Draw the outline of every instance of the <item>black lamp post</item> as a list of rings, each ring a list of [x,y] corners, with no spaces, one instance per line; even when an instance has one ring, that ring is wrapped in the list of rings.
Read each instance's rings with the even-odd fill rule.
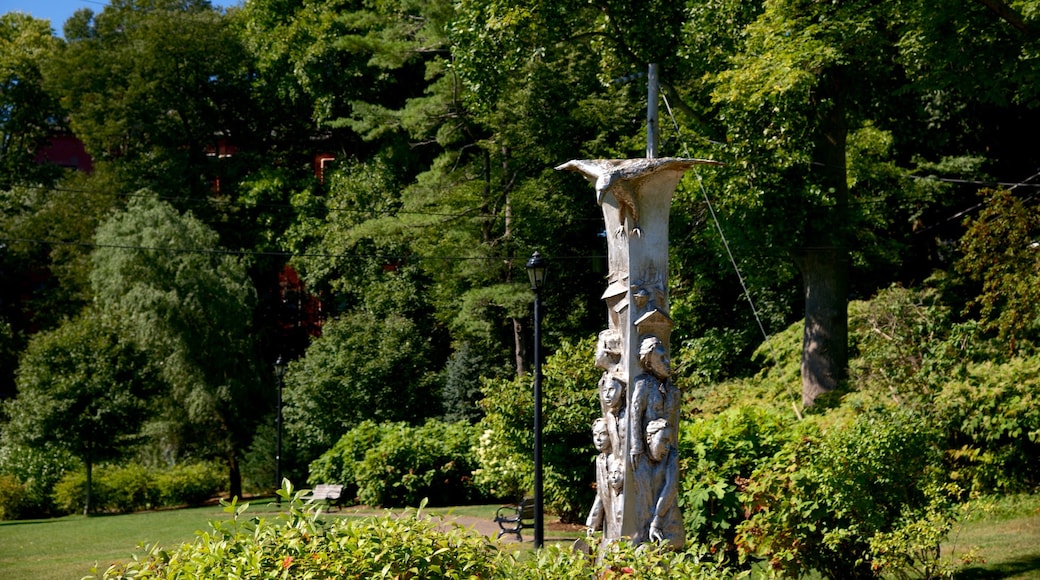
[[[274,368],[278,381],[277,413],[276,422],[276,489],[280,490],[282,486],[281,456],[282,452],[282,426],[283,420],[282,411],[283,405],[282,400],[286,364],[280,354],[274,364]],[[281,496],[276,494],[276,500],[279,506],[281,503]]]
[[[534,371],[534,526],[534,539],[535,547],[542,548],[544,540],[543,509],[542,429],[542,409],[541,328],[541,302],[540,293],[545,281],[547,266],[547,262],[538,252],[534,252],[526,265],[527,270],[534,296],[534,349],[533,353]]]

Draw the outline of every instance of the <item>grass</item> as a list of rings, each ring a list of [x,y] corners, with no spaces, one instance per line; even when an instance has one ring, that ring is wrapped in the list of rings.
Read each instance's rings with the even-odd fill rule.
[[[230,517],[220,506],[160,511],[114,516],[89,517],[75,516],[46,520],[0,522],[0,578],[33,578],[39,580],[65,580],[82,578],[96,562],[102,570],[115,561],[128,559],[139,543],[157,543],[168,548],[193,540],[197,530],[207,530],[209,521]],[[1040,577],[1040,495],[1003,498],[990,502],[971,514],[955,528],[944,548],[944,554],[956,557],[974,547],[985,561],[971,564],[957,573],[957,578],[971,580],[1021,580]],[[446,508],[427,508],[426,513],[437,516],[476,518],[491,521],[498,505],[477,505]],[[250,513],[257,515],[274,514],[278,509],[268,500],[250,501]],[[359,516],[382,515],[382,510],[348,508],[332,513],[338,516]],[[526,542],[516,548],[523,549],[531,544]]]
[[[207,529],[209,521],[229,516],[219,507],[198,508],[139,513],[115,516],[70,516],[56,519],[0,522],[0,578],[33,578],[39,580],[66,580],[82,578],[96,562],[102,571],[117,560],[127,560],[138,543],[158,543],[165,546],[175,546],[194,538],[196,530]]]
[[[1023,580],[1040,578],[1040,495],[1011,496],[985,502],[977,509],[956,526],[944,548],[944,554],[956,556],[966,553],[974,548],[982,561],[970,564],[958,572],[957,578],[968,580]]]

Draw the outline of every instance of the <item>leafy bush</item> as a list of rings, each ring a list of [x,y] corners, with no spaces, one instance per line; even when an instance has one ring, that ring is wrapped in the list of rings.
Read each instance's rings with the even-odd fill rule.
[[[124,513],[164,506],[201,503],[222,489],[225,479],[219,466],[213,463],[177,464],[159,469],[150,469],[135,464],[124,466],[101,465],[95,468],[92,475],[91,495],[92,511],[98,513],[108,512]],[[54,487],[54,501],[64,513],[82,512],[86,499],[86,471],[79,470],[66,474]]]
[[[14,476],[8,475],[0,475],[0,520],[9,520],[18,519],[22,513],[26,494],[25,486],[18,481]]]
[[[366,453],[356,480],[359,490],[358,497],[361,502],[370,505],[395,506],[416,506],[426,497],[434,505],[468,504],[479,495],[472,483],[472,471],[476,464],[472,449],[476,443],[477,430],[466,422],[452,423],[431,420],[421,427],[415,428],[400,424],[386,432],[375,448]]]
[[[186,504],[191,505],[199,505],[210,499],[224,488],[226,480],[220,465],[210,462],[197,462],[175,465],[168,469],[160,470],[154,477],[154,485],[156,489],[160,505],[171,506]]]
[[[599,415],[597,384],[600,374],[593,361],[595,336],[576,343],[564,342],[543,366],[543,425],[542,434],[544,471],[543,486],[545,506],[566,522],[582,521],[594,498],[594,451],[590,433],[592,421]],[[485,490],[506,491],[527,490],[533,488],[533,405],[530,375],[511,380],[487,380],[483,386],[485,398],[481,402],[486,415],[479,424],[483,433],[477,453],[481,460],[479,471],[475,473],[478,484]]]
[[[969,366],[966,378],[948,383],[936,400],[935,407],[947,435],[949,454],[954,476],[962,480],[975,491],[1004,493],[1035,489],[1040,483],[1040,464],[1036,460],[1040,451],[1040,356],[1014,358],[1005,364],[988,362]]]
[[[126,563],[118,563],[101,572],[95,568],[87,578],[121,579],[225,578],[235,577],[262,578],[361,579],[379,577],[405,580],[423,578],[482,578],[488,580],[568,580],[607,579],[628,576],[649,580],[680,578],[711,580],[733,577],[702,561],[697,552],[673,552],[648,544],[635,549],[626,543],[615,543],[602,552],[601,560],[567,548],[547,547],[531,557],[517,557],[514,553],[501,551],[486,539],[455,526],[443,531],[441,524],[421,514],[423,506],[401,517],[389,514],[375,518],[345,518],[323,519],[288,486],[279,492],[289,509],[271,520],[247,517],[248,505],[224,504],[231,519],[211,522],[211,531],[199,534],[194,542],[168,551],[156,545]]]
[[[479,497],[479,490],[472,483],[472,472],[477,464],[473,449],[477,442],[478,429],[465,422],[453,423],[431,420],[418,428],[404,423],[376,424],[368,420],[349,432],[330,450],[313,463],[309,481],[313,484],[334,482],[345,484],[344,497],[351,497],[355,490],[359,502],[377,506],[415,506],[425,498],[435,505],[466,504]]]
[[[346,499],[356,499],[358,493],[357,478],[366,453],[375,447],[383,436],[384,430],[391,428],[392,424],[380,424],[367,419],[343,435],[334,446],[311,463],[308,481],[312,485],[324,483],[335,483],[344,485],[341,498]]]
[[[132,464],[118,467],[106,466],[100,470],[99,478],[107,492],[106,503],[103,507],[108,511],[123,513],[152,508],[158,504],[159,495],[155,482],[155,475],[141,465]]]
[[[807,422],[801,437],[786,445],[772,460],[755,471],[742,498],[751,516],[737,527],[737,545],[744,555],[767,558],[771,570],[779,576],[796,576],[808,570],[816,570],[830,578],[873,578],[878,569],[938,555],[938,542],[953,524],[956,489],[942,483],[941,453],[937,434],[922,418],[902,410],[881,410],[862,414],[844,428],[821,429],[818,422]],[[908,526],[927,526],[927,530],[915,528],[912,534]],[[929,545],[924,550],[919,542],[926,540]]]
[[[51,493],[57,483],[66,472],[79,468],[79,462],[67,452],[44,446],[27,446],[7,444],[0,446],[0,474],[11,476],[21,485],[24,492],[21,497],[18,517],[25,518],[47,517],[59,512]]]
[[[67,472],[54,487],[53,493],[54,503],[61,514],[83,513],[86,502],[87,490],[86,472],[81,470]],[[96,468],[92,472],[91,495],[92,508],[94,512],[104,511],[110,502],[111,491],[99,475],[102,469]]]
[[[736,527],[746,516],[741,494],[758,466],[767,461],[795,436],[796,431],[791,424],[793,419],[765,409],[740,407],[712,416],[702,417],[683,423],[680,441],[680,456],[682,476],[680,497],[688,543],[699,545],[715,555],[718,560],[735,560],[737,555],[734,534]]]

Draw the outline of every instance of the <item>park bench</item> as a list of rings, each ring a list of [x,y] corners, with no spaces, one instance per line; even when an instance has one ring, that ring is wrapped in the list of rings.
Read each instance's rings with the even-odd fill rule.
[[[335,484],[317,484],[309,494],[305,495],[302,499],[309,501],[324,501],[330,506],[340,507],[341,497],[343,485]]]
[[[517,505],[508,505],[498,508],[494,521],[498,524],[501,530],[497,537],[500,538],[506,534],[515,534],[519,542],[523,541],[521,533],[521,529],[533,527],[533,523],[526,523],[534,519],[534,507],[533,500],[529,498],[525,498]]]

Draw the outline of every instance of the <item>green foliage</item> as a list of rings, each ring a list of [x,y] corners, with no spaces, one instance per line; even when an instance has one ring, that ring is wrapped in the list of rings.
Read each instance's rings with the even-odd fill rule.
[[[746,516],[742,495],[759,465],[767,464],[772,457],[795,438],[798,430],[793,424],[793,417],[750,406],[740,406],[718,414],[699,417],[683,423],[680,441],[680,456],[682,479],[679,493],[688,542],[711,552],[716,560],[734,562],[737,556],[734,538],[736,527]]]
[[[369,312],[357,311],[324,324],[322,336],[314,340],[304,357],[290,364],[285,377],[285,432],[308,461],[330,448],[348,431],[367,419],[379,422],[392,421],[418,422],[422,418],[439,414],[433,373],[430,368],[431,340],[419,331],[414,321],[395,313],[381,317]]]
[[[0,189],[7,189],[13,183],[32,185],[53,181],[60,171],[53,165],[37,163],[34,156],[45,146],[57,119],[61,118],[61,109],[56,98],[44,90],[41,66],[59,53],[60,41],[52,36],[48,23],[20,12],[11,11],[0,15],[0,118]]]
[[[591,337],[575,343],[564,342],[543,366],[543,430],[544,494],[546,508],[558,514],[565,521],[578,521],[593,503],[594,449],[591,444],[590,425],[599,412],[596,387],[600,372],[593,363],[595,339]],[[477,483],[494,495],[521,494],[532,486],[533,410],[530,375],[511,380],[487,380],[483,386],[485,396],[481,403],[486,415],[479,424],[483,432],[477,452],[480,459],[480,470],[475,474]]]
[[[87,311],[81,317],[67,322],[53,331],[36,335],[22,358],[17,374],[18,396],[2,405],[10,418],[4,432],[5,438],[25,446],[48,445],[66,450],[82,461],[88,475],[95,463],[125,456],[131,449],[140,428],[151,412],[145,405],[154,388],[154,374],[149,367],[142,350],[119,337],[115,326],[96,312]]]
[[[164,506],[191,505],[199,505],[210,499],[225,487],[225,475],[219,465],[212,462],[192,462],[190,463],[180,463],[153,473],[154,480],[153,484],[157,491],[159,504]]]
[[[576,550],[550,545],[531,557],[500,550],[486,539],[454,525],[445,530],[442,524],[423,514],[423,506],[400,515],[387,514],[376,518],[322,518],[320,512],[301,501],[302,494],[288,486],[279,492],[286,501],[287,509],[273,518],[249,517],[248,504],[224,503],[231,520],[211,522],[211,530],[199,534],[195,541],[172,549],[151,546],[128,562],[114,564],[105,570],[93,569],[89,579],[159,579],[224,577],[338,579],[398,578],[403,580],[425,578],[481,578],[489,580],[579,580],[594,577],[605,580],[630,576],[650,580],[668,580],[679,577],[694,580],[718,580],[735,577],[703,562],[698,552],[675,552],[650,544],[635,548],[624,542],[613,544],[604,550],[601,561]]]
[[[23,490],[18,512],[21,517],[34,518],[51,516],[57,511],[50,491],[67,472],[82,468],[82,464],[67,450],[48,445],[31,446],[19,445],[5,440],[0,447],[0,476],[11,477]]]
[[[770,570],[780,577],[815,570],[830,578],[873,578],[880,554],[873,552],[872,542],[889,550],[886,562],[897,562],[899,558],[916,559],[922,551],[920,540],[942,538],[953,519],[952,499],[956,499],[956,489],[944,485],[938,434],[922,418],[906,411],[878,410],[855,417],[847,427],[836,425],[827,430],[808,422],[802,429],[802,437],[789,442],[773,459],[760,465],[752,476],[743,497],[750,516],[738,526],[736,540],[742,554],[767,559]],[[933,523],[927,535],[908,533],[906,526]],[[893,538],[913,538],[918,540],[904,544]],[[891,552],[898,549],[906,551],[900,557]],[[938,543],[929,553],[937,554]]]
[[[966,229],[960,249],[963,253],[957,264],[957,269],[983,287],[971,304],[979,309],[979,315],[985,329],[997,331],[999,339],[1006,342],[1008,354],[1035,342],[1040,328],[1040,286],[1036,273],[1040,258],[1037,241],[1040,237],[1040,218],[1034,208],[1008,190],[986,190],[979,194],[985,196],[984,207],[975,218],[965,220]]]
[[[969,365],[965,376],[948,382],[935,400],[934,410],[947,436],[948,457],[952,468],[951,475],[973,490],[985,493],[1006,493],[1035,489],[1040,483],[1040,468],[1036,460],[1040,451],[1040,399],[1037,394],[1040,383],[1040,357],[1034,355],[1030,357],[1016,357],[1004,364],[987,362]]]
[[[464,342],[449,358],[444,371],[444,386],[442,393],[446,422],[461,421],[475,422],[482,416],[479,401],[482,397],[481,386],[481,375],[486,369],[486,364],[478,349],[474,348],[470,343]]]
[[[102,313],[119,322],[123,335],[149,353],[149,359],[169,389],[158,400],[164,408],[165,443],[173,445],[175,457],[187,451],[174,442],[186,441],[199,442],[209,457],[220,456],[228,463],[232,495],[241,495],[236,463],[253,432],[260,398],[255,391],[263,385],[256,373],[251,330],[256,294],[243,259],[220,248],[217,233],[190,213],[183,214],[151,193],[144,190],[131,199],[125,210],[114,214],[97,229],[91,282]]]
[[[91,485],[91,513],[126,513],[159,507],[181,506],[186,504],[197,505],[211,498],[225,486],[225,475],[215,463],[186,463],[160,468],[148,468],[136,464],[122,465],[103,465],[94,470]],[[86,474],[81,471],[67,472],[54,486],[53,493],[55,503],[60,510],[66,513],[83,512],[86,495]]]
[[[457,505],[469,503],[480,496],[472,481],[472,473],[476,466],[475,448],[478,430],[466,422],[450,423],[430,419],[423,426],[413,427],[405,423],[378,423],[365,421],[344,435],[336,445],[311,464],[310,482],[315,485],[321,483],[339,483],[344,485],[343,499],[356,497],[358,502],[373,506],[417,506],[424,498],[434,505]]]
[[[0,520],[11,520],[19,518],[25,508],[26,500],[26,486],[19,481],[14,476],[5,474],[0,474]]]
[[[852,302],[849,307],[850,327],[850,340],[855,355],[850,365],[850,380],[862,391],[869,392],[875,400],[916,408],[929,404],[939,388],[973,352],[973,337],[964,333],[968,328],[954,328],[948,308],[938,301],[935,293],[926,290],[914,291],[892,286],[880,292],[868,302]]]

